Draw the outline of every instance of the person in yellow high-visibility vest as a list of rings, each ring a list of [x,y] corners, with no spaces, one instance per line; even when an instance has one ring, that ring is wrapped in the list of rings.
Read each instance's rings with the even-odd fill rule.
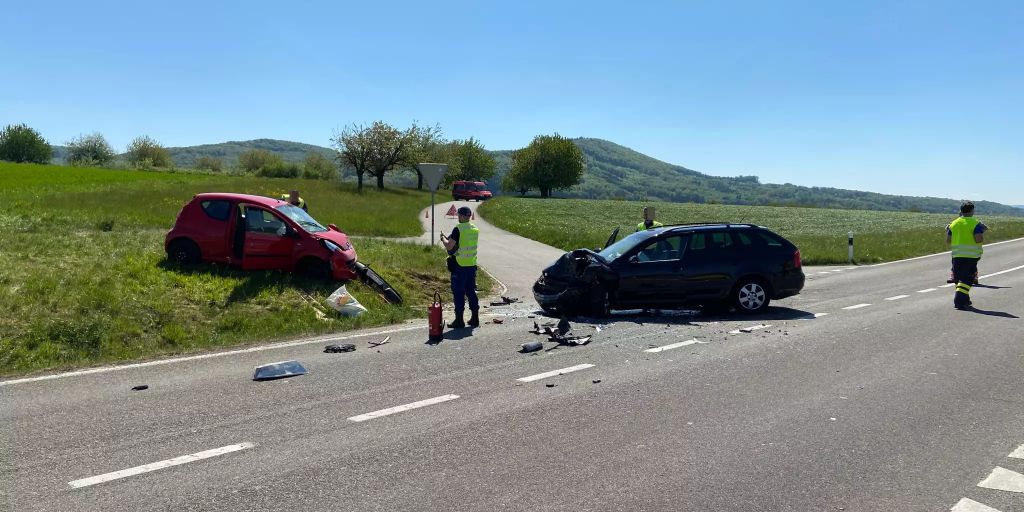
[[[285,201],[304,210],[308,212],[308,207],[304,199],[299,196],[299,192],[296,190],[291,190],[288,194],[284,194],[281,196],[281,200]]]
[[[643,222],[639,223],[636,228],[636,232],[645,231],[645,230],[663,226],[662,223],[655,220],[655,209],[652,207],[643,207]]]
[[[449,328],[479,327],[479,305],[476,288],[477,254],[479,239],[479,229],[470,222],[473,214],[470,208],[463,206],[457,210],[459,223],[447,238],[442,232],[441,240],[449,254],[447,261],[448,270],[451,274],[451,285],[456,316],[454,321],[449,324]],[[467,325],[464,321],[464,308],[468,298],[471,317]]]
[[[962,201],[960,209],[960,217],[955,220],[947,226],[946,241],[951,247],[953,271],[956,284],[956,290],[954,298],[954,308],[963,310],[971,308],[970,290],[975,281],[978,263],[983,253],[984,234],[987,230],[986,226],[974,217],[975,205],[970,201]]]

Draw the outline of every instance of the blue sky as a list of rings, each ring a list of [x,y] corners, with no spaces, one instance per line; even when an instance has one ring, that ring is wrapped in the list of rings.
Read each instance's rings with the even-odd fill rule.
[[[677,2],[413,2],[100,2],[21,2],[6,6],[0,21],[0,124],[27,122],[54,144],[97,130],[120,150],[136,135],[148,134],[169,147],[268,137],[326,145],[334,132],[346,125],[381,119],[403,127],[413,121],[440,125],[449,138],[477,137],[491,150],[524,147],[535,134],[550,133],[608,139],[663,160],[714,175],[756,174],[765,182],[838,187],[900,194],[982,199],[1024,205],[1024,2],[871,1]]]

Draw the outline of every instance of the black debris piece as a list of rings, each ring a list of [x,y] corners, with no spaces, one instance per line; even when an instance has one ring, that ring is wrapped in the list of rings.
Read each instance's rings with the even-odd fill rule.
[[[147,385],[138,385],[131,388],[134,391],[140,391],[148,389],[150,387]]]
[[[591,383],[597,384],[601,382],[601,379],[595,379],[591,381],[593,382]]]
[[[551,388],[555,387],[557,385],[553,383],[548,383],[550,384],[546,384],[546,387]]]
[[[532,341],[534,342],[529,342],[521,345],[521,352],[525,353],[534,352],[543,349],[543,343],[539,341]]]
[[[324,350],[325,353],[329,353],[350,352],[356,349],[355,345],[351,344],[332,344],[325,347]]]
[[[501,296],[501,301],[494,301],[489,304],[492,306],[501,306],[508,305],[514,303],[520,302],[520,298],[513,297]]]
[[[307,374],[307,370],[302,364],[297,361],[292,360],[290,361],[285,361],[258,366],[255,369],[253,380],[258,381],[279,379]]]
[[[562,336],[566,335],[572,331],[572,327],[569,321],[563,316],[559,321],[557,325],[557,333]]]

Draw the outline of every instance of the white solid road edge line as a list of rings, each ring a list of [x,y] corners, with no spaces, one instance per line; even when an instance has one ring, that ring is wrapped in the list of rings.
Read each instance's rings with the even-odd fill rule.
[[[965,497],[960,500],[954,507],[950,509],[950,512],[1002,512],[998,510]]]
[[[996,466],[988,477],[977,485],[979,487],[1019,493],[1024,493],[1024,475],[1001,467]]]
[[[700,344],[704,344],[707,342],[702,342],[695,339],[691,339],[686,341],[680,342],[658,347],[646,349],[644,352],[651,353],[655,353],[673,349],[691,345]]]
[[[1022,269],[1024,269],[1024,265],[1016,267],[997,272],[985,275],[979,277],[979,280],[1003,274]]]
[[[458,395],[450,394],[394,407],[389,408],[347,418],[349,421],[360,422],[414,409],[420,408],[445,402],[460,398]]]
[[[176,358],[114,366],[110,366],[28,378],[0,381],[0,387],[11,385],[85,375],[162,365],[256,352],[292,347],[316,343],[327,343],[363,337],[374,337],[424,328],[421,326],[406,327],[338,337],[320,337],[313,339],[256,346],[243,349]]]
[[[68,482],[72,488],[81,488],[149,472],[218,456],[255,447],[255,443],[245,442],[173,458],[136,467]]]
[[[851,310],[858,309],[870,306],[873,304],[865,303],[861,303],[863,304],[859,304],[846,307],[845,307],[841,309],[847,310]]]
[[[931,254],[917,257],[869,265],[871,267],[884,266],[899,263],[913,261],[938,256],[951,254],[950,250],[944,252]],[[983,247],[987,247],[1016,242],[1024,240],[1024,237],[987,244]]]
[[[909,295],[896,295],[898,296],[888,297],[883,300],[892,301],[898,300],[909,297]]]
[[[567,373],[573,372],[594,367],[594,364],[582,364],[558,370],[555,370],[539,374],[516,379],[517,381],[524,382],[530,382]]]

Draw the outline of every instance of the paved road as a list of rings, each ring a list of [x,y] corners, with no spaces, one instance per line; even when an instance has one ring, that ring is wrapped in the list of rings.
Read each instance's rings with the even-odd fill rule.
[[[21,510],[803,510],[811,511],[1024,510],[1024,436],[1024,352],[1020,332],[1024,303],[1024,241],[988,246],[981,268],[984,286],[974,289],[979,312],[953,311],[950,288],[940,288],[948,270],[948,255],[872,267],[811,269],[804,294],[782,301],[762,317],[622,316],[601,324],[576,323],[576,332],[596,334],[589,346],[517,354],[533,323],[518,306],[504,325],[489,324],[471,336],[428,345],[422,323],[351,335],[357,352],[325,355],[321,346],[338,337],[298,341],[281,346],[45,380],[0,382],[0,509]],[[547,247],[541,257],[478,220],[484,241],[481,262],[518,295],[558,251]],[[308,364],[310,375],[260,384],[249,380],[254,364],[295,358]],[[367,343],[387,333],[392,342],[372,350]],[[148,391],[130,391],[136,384],[150,384]]]

